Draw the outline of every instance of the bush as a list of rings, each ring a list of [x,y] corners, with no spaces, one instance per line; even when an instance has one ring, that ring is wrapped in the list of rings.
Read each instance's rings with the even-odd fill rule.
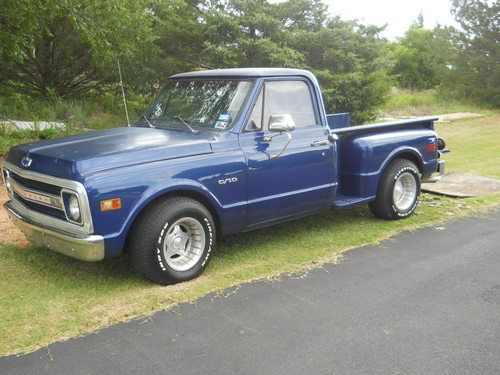
[[[362,124],[374,119],[378,112],[379,107],[383,105],[390,90],[391,84],[391,80],[383,71],[379,70],[370,74],[363,74],[359,72],[340,74],[334,74],[328,71],[317,71],[316,73],[322,87],[323,98],[327,112],[332,113],[338,113],[347,112],[351,113],[352,124]]]

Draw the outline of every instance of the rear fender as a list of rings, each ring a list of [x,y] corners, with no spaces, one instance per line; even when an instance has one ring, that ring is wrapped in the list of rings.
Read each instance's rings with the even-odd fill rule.
[[[398,158],[406,158],[415,162],[420,172],[424,173],[428,168],[419,150],[414,147],[408,146],[401,146],[394,149],[377,165],[372,162],[377,159],[375,157],[370,163],[363,163],[359,166],[370,166],[371,168],[352,169],[341,173],[341,190],[344,195],[353,196],[369,199],[374,199],[376,195],[380,178],[383,172],[392,161]],[[367,154],[361,157],[369,157]]]
[[[419,150],[413,147],[404,146],[394,149],[388,156],[384,161],[377,172],[380,176],[390,163],[396,159],[401,158],[407,159],[415,163],[418,168],[420,173],[423,173],[424,169],[424,161],[423,157],[419,151]]]

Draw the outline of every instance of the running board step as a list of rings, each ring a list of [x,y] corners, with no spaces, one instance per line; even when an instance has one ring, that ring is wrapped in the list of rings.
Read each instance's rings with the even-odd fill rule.
[[[361,204],[367,202],[371,200],[371,198],[362,197],[348,196],[339,196],[339,199],[337,200],[333,203],[333,207],[338,208],[346,208]]]

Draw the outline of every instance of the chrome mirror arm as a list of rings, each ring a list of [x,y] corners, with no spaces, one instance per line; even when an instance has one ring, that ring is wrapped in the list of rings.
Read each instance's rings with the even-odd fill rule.
[[[281,156],[286,149],[290,143],[292,139],[291,135],[288,131],[287,133],[280,133],[277,135],[286,134],[288,138],[288,139],[286,143],[283,147],[281,151],[277,154],[271,155],[271,159],[275,159]]]

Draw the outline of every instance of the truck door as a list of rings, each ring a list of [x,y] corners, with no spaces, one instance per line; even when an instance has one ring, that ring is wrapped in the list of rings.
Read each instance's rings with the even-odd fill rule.
[[[335,161],[334,149],[332,144],[328,142],[326,130],[320,123],[317,99],[312,95],[311,84],[305,79],[287,79],[266,79],[243,131],[240,135],[240,144],[247,160],[247,201],[247,227],[253,227],[320,210],[330,206],[332,192]],[[273,115],[290,115],[296,127],[290,134],[292,139],[285,151],[277,159],[271,156],[280,153],[288,140],[287,135],[268,131],[269,118]],[[273,136],[272,141],[267,140]]]

